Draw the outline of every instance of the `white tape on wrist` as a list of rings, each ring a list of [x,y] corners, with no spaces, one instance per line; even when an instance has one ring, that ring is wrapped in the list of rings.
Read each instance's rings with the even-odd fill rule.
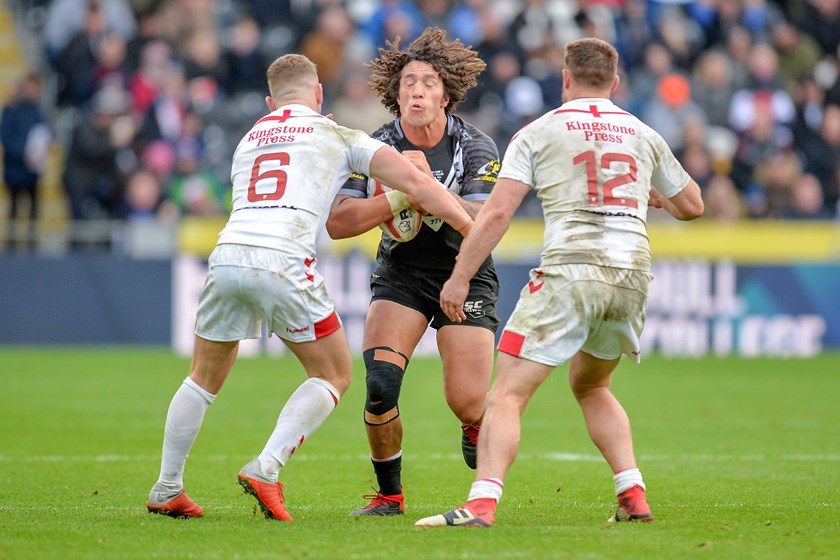
[[[392,212],[392,213],[396,213],[410,206],[410,203],[408,199],[408,195],[401,191],[396,190],[392,190],[385,193],[385,194]]]

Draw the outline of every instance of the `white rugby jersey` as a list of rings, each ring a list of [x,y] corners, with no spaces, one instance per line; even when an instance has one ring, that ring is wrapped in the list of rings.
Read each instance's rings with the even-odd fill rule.
[[[325,223],[332,200],[352,171],[369,175],[370,161],[376,151],[386,145],[363,132],[341,126],[304,105],[293,104],[281,107],[258,121],[239,143],[234,153],[231,173],[232,187],[232,212],[218,239],[218,244],[227,243],[266,247],[304,256],[315,255],[316,238]]]
[[[651,183],[666,197],[671,198],[688,185],[690,178],[660,135],[637,118],[604,98],[572,100],[527,125],[513,137],[506,151],[499,177],[513,179],[532,186],[542,204],[546,222],[541,265],[573,263],[593,264],[649,271],[651,257],[646,228],[647,208]]]

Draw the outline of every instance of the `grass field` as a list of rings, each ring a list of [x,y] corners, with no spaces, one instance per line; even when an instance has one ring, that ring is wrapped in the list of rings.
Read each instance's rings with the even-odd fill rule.
[[[472,476],[460,456],[458,423],[444,405],[438,361],[414,359],[400,400],[405,429],[403,478],[408,510],[404,518],[348,518],[374,484],[362,422],[364,395],[363,368],[357,362],[355,384],[319,432],[296,454],[281,474],[294,524],[280,524],[255,515],[253,498],[242,494],[235,475],[239,468],[261,450],[284,400],[303,379],[301,368],[290,358],[241,359],[208,416],[186,467],[186,490],[207,510],[204,519],[177,520],[146,514],[143,501],[157,476],[164,418],[170,397],[186,374],[188,361],[161,349],[4,349],[0,356],[0,558],[374,558],[759,559],[838,558],[840,547],[840,354],[805,360],[671,359],[647,357],[640,367],[624,361],[613,387],[632,419],[638,458],[646,480],[656,523],[607,525],[604,521],[614,510],[611,473],[587,437],[581,415],[569,391],[564,366],[541,388],[525,415],[520,454],[509,475],[494,529],[415,529],[414,520],[464,502]]]

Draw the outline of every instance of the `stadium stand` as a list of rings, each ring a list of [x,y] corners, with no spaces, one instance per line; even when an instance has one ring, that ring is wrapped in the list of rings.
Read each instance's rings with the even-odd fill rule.
[[[263,113],[262,68],[280,53],[300,51],[319,61],[327,95],[325,107],[353,117],[353,125],[371,130],[387,117],[370,92],[359,86],[365,78],[364,64],[375,55],[377,47],[397,34],[409,41],[427,25],[439,25],[476,48],[488,65],[479,86],[458,110],[494,138],[502,151],[516,129],[560,102],[560,72],[565,41],[589,34],[615,43],[623,58],[622,85],[615,102],[641,115],[665,136],[704,189],[709,218],[721,222],[748,220],[837,220],[840,195],[840,33],[839,0],[780,1],[774,0],[695,2],[684,0],[387,0],[277,1],[269,11],[260,0],[194,0],[7,0],[0,8],[0,104],[9,104],[19,78],[34,70],[44,78],[43,108],[55,138],[39,185],[38,252],[50,254],[76,250],[137,250],[137,238],[157,239],[147,252],[164,254],[174,246],[162,240],[189,220],[215,220],[224,214],[230,155],[241,135]],[[74,207],[68,194],[67,157],[79,153],[78,127],[108,103],[111,114],[100,135],[110,140],[110,181],[89,184],[85,205]],[[21,213],[10,221],[8,193],[0,192],[0,235],[8,248],[19,246]],[[521,218],[539,218],[539,205],[525,201]],[[130,100],[127,108],[117,107],[115,90]]]

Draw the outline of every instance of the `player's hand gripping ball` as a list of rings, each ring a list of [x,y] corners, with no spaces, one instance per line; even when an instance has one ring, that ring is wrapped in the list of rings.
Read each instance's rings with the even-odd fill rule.
[[[393,213],[392,218],[387,220],[379,225],[380,229],[387,235],[396,241],[403,242],[413,239],[419,231],[422,224],[422,213],[409,207],[399,208],[392,205]],[[369,191],[369,196],[380,196],[392,191],[393,189],[374,180],[370,180],[368,189]]]

